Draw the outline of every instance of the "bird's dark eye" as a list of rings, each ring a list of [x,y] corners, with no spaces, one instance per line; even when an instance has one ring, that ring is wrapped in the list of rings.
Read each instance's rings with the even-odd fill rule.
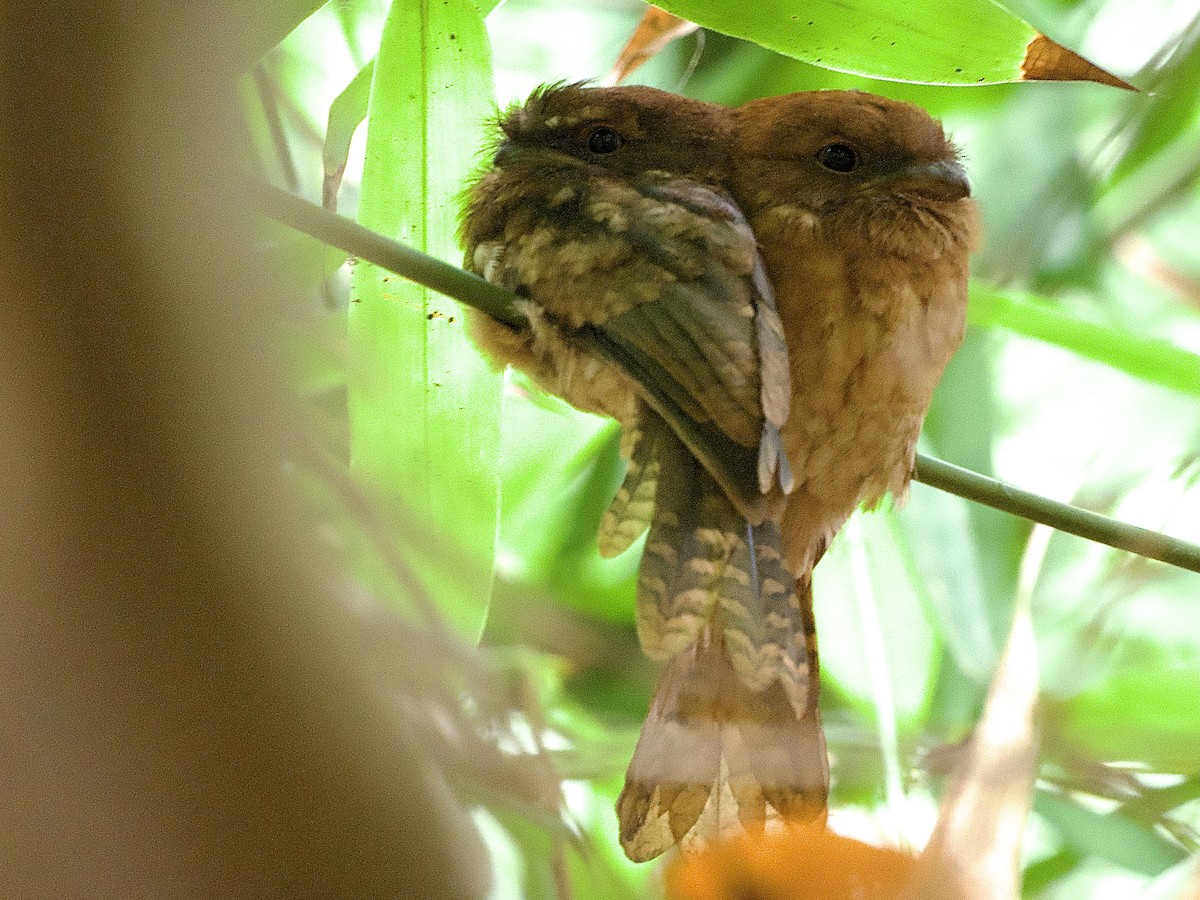
[[[845,173],[852,171],[859,164],[859,158],[855,150],[846,144],[834,143],[823,147],[818,151],[816,158],[821,165],[834,172]]]
[[[615,152],[625,143],[625,139],[619,132],[608,126],[601,125],[591,128],[586,135],[586,147],[593,154],[609,154]]]

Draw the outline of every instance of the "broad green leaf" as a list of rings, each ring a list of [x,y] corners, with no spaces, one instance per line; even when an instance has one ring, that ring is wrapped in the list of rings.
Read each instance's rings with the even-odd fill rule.
[[[1200,357],[1165,340],[1141,335],[1116,327],[1085,321],[1056,309],[1051,303],[1022,296],[1002,293],[973,282],[967,318],[971,324],[1003,327],[1016,333],[1063,347],[1083,357],[1107,364],[1136,378],[1200,398]]]
[[[792,57],[827,68],[891,80],[944,84],[985,84],[1039,78],[1088,78],[1111,84],[1123,83],[1041,36],[1037,30],[992,0],[806,0],[766,0],[754,3],[732,3],[727,0],[666,0],[655,5],[711,29],[745,39]]]
[[[490,372],[464,335],[462,312],[456,303],[365,264],[355,266],[348,326],[350,361],[348,374],[352,472],[390,507],[392,516],[419,528],[421,522],[436,522],[459,551],[432,561],[419,572],[425,589],[466,635],[477,638],[487,613],[496,526],[499,377]],[[490,54],[481,16],[469,0],[419,0],[393,4],[384,28],[372,84],[359,219],[363,225],[441,259],[458,263],[461,258],[456,239],[457,198],[481,144],[491,96]]]
[[[375,59],[370,59],[357,73],[347,86],[330,105],[322,157],[324,171],[323,204],[326,208],[336,209],[336,197],[346,165],[354,133],[367,115],[374,75]],[[338,14],[343,17],[343,27],[348,37],[353,28],[353,17],[344,6],[338,6]],[[495,4],[490,2],[474,4],[484,17]]]

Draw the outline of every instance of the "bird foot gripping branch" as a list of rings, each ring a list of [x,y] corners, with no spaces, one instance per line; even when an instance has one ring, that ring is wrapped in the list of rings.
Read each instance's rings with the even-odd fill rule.
[[[501,118],[494,165],[470,186],[462,230],[469,268],[524,297],[527,326],[515,328],[480,314],[471,316],[472,335],[498,364],[511,364],[580,409],[615,417],[623,426],[629,473],[601,525],[600,546],[615,555],[649,529],[638,581],[638,631],[645,652],[665,666],[618,804],[622,845],[633,860],[649,860],[672,846],[700,843],[732,829],[760,830],[769,822],[821,819],[825,813],[829,770],[818,710],[818,675],[810,575],[830,539],[856,506],[907,489],[918,431],[935,385],[963,334],[968,262],[977,222],[965,175],[939,125],[916,107],[861,93],[826,91],[767,98],[731,110],[643,87],[545,87]]]

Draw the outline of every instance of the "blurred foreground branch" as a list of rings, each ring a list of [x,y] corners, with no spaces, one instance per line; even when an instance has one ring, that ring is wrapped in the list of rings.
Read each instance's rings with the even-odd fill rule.
[[[257,205],[267,216],[360,258],[394,272],[515,326],[522,322],[513,307],[516,296],[472,274],[418,252],[275,187],[251,179],[250,186]],[[914,479],[947,492],[1106,545],[1200,573],[1200,546],[1021,490],[1001,482],[924,455],[918,455]]]
[[[488,895],[488,863],[481,839],[426,746],[400,727],[395,702],[368,672],[355,623],[310,527],[286,485],[286,461],[303,459],[302,427],[268,349],[285,309],[282,292],[255,258],[245,202],[230,178],[239,158],[235,77],[258,49],[242,46],[245,6],[150,4],[55,4],[7,9],[0,75],[4,83],[5,125],[0,132],[0,274],[6,321],[0,332],[0,509],[0,723],[5,755],[0,786],[0,896],[28,898],[474,898]]]

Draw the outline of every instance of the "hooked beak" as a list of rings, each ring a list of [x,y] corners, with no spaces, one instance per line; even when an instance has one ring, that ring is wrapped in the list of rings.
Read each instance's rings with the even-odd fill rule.
[[[890,189],[896,193],[909,193],[940,201],[952,201],[971,196],[970,186],[964,170],[956,160],[946,159],[934,163],[910,165],[888,176],[887,181]]]

